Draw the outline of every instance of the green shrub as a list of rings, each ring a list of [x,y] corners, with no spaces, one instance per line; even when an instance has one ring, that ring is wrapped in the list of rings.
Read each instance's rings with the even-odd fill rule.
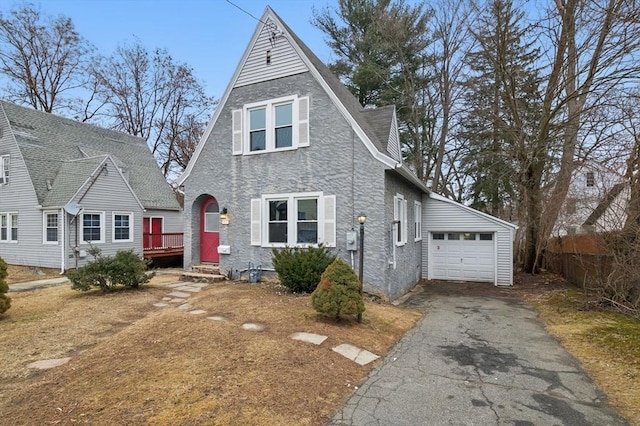
[[[342,315],[357,315],[362,313],[365,309],[363,300],[360,291],[360,283],[358,278],[352,268],[342,260],[338,258],[326,268],[316,289],[312,294],[311,298],[313,308],[318,312],[333,316],[337,319]]]
[[[140,257],[131,250],[118,251],[114,257],[108,256],[104,257],[98,252],[94,254],[95,260],[75,270],[71,270],[66,273],[72,284],[72,289],[83,291],[87,291],[94,287],[98,287],[104,291],[110,291],[119,286],[135,288],[149,281],[152,275],[145,274],[147,264],[145,260]]]
[[[324,270],[335,260],[335,256],[330,255],[325,247],[321,245],[319,247],[299,248],[293,248],[287,247],[280,250],[276,249],[272,249],[274,270],[278,273],[281,284],[296,293],[310,293],[314,291]]]
[[[8,274],[7,271],[8,266],[4,260],[0,257],[0,314],[6,312],[10,307],[11,303],[11,299],[6,294],[9,289],[8,285],[5,280]]]

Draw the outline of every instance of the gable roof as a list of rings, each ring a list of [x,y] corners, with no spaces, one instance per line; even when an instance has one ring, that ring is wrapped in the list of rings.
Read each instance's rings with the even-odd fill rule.
[[[360,138],[374,158],[391,169],[403,170],[399,174],[423,191],[428,192],[426,186],[407,168],[399,161],[391,156],[387,150],[388,131],[382,141],[378,136],[383,133],[383,129],[376,130],[365,117],[369,110],[364,110],[358,101],[321,60],[317,57],[273,10],[267,6],[238,66],[223,96],[186,169],[178,181],[180,185],[187,179],[205,144],[231,92],[237,83],[256,43],[265,26],[275,26],[279,32],[276,42],[288,42],[300,59],[305,63],[308,70],[325,90],[336,106]],[[380,114],[388,114],[388,110],[384,110]],[[295,73],[303,72],[300,67]],[[275,75],[271,78],[279,77]]]
[[[386,151],[389,154],[395,159],[401,162],[402,160],[399,143],[399,135],[396,134],[398,130],[396,124],[395,105],[373,108],[368,108],[361,110],[361,113],[369,124]]]
[[[128,183],[145,209],[181,210],[172,190],[164,178],[146,143],[142,138],[84,123],[3,101],[0,101],[0,107],[6,115],[32,181],[40,205],[54,206],[54,200],[60,201],[68,194],[72,187],[79,188],[84,182],[83,178],[91,167],[98,161],[103,161],[107,154],[129,178]],[[81,158],[88,161],[70,163]],[[74,164],[79,170],[73,170]]]

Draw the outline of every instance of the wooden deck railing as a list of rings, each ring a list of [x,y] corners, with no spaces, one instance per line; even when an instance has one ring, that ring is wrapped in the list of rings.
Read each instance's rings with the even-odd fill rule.
[[[182,254],[184,250],[183,239],[183,233],[143,233],[143,249],[145,257],[151,257],[170,256]]]

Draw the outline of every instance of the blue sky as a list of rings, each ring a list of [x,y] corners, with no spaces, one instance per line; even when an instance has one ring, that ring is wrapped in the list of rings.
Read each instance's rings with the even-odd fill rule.
[[[193,67],[199,79],[204,82],[206,93],[221,98],[256,27],[257,21],[225,0],[34,0],[33,4],[45,14],[56,16],[61,14],[71,18],[80,34],[94,44],[103,55],[110,55],[118,44],[133,41],[136,37],[149,49],[166,48],[177,61],[184,62]],[[310,24],[314,7],[319,10],[328,6],[335,7],[337,0],[232,0],[234,4],[259,18],[268,4],[314,52],[323,61],[328,62],[332,57],[321,32]],[[4,13],[24,3],[4,0],[0,3],[0,11]]]

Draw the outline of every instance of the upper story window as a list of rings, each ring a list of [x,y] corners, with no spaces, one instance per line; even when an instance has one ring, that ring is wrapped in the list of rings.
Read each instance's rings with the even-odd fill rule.
[[[241,109],[232,111],[233,147],[233,154],[238,155],[242,154],[246,155],[295,149],[309,145],[309,97],[290,96],[257,103],[247,104]]]
[[[10,164],[10,156],[8,155],[3,155],[1,156],[0,157],[0,185],[4,184],[8,184],[9,180]]]
[[[590,171],[586,173],[586,186],[589,187],[594,187],[595,185],[595,173],[592,171]]]

